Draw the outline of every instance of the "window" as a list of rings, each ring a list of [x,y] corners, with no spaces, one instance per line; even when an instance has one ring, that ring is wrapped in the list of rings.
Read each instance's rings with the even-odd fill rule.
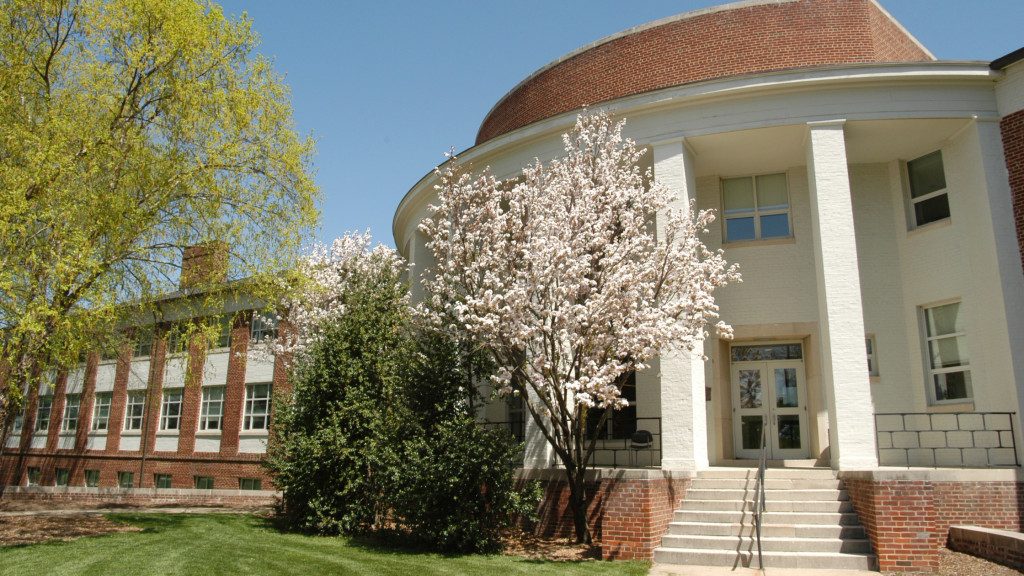
[[[915,226],[920,226],[933,222],[949,218],[950,214],[942,156],[939,150],[908,162],[907,168],[910,191],[910,199]]]
[[[94,431],[106,431],[109,427],[109,422],[110,408],[112,400],[112,393],[97,393],[95,397],[91,429]]]
[[[39,486],[41,479],[41,472],[40,468],[36,467],[29,467],[27,470],[27,485],[32,486]]]
[[[150,328],[142,329],[137,332],[135,336],[135,340],[133,346],[133,357],[137,358],[142,357],[147,357],[151,355],[153,343],[153,333],[151,327]]]
[[[171,483],[172,479],[172,476],[168,474],[154,474],[154,484],[156,488],[161,489],[168,489],[172,487]]]
[[[120,348],[119,343],[108,343],[100,350],[100,355],[101,361],[110,361],[117,360],[120,356]]]
[[[69,485],[70,471],[69,469],[57,468],[55,472],[55,485],[59,487],[65,487]]]
[[[872,334],[865,337],[867,360],[869,375],[874,377],[879,375],[876,354],[876,347],[875,338]]]
[[[266,430],[268,425],[270,402],[270,396],[271,384],[250,384],[246,386],[246,392],[244,408],[243,430]]]
[[[88,469],[84,471],[85,483],[85,487],[98,487],[100,480],[100,471],[94,469],[90,470]]]
[[[170,326],[167,330],[165,336],[167,340],[167,354],[171,355],[184,353],[187,349],[189,340],[188,335],[187,325],[179,323]]]
[[[789,360],[802,359],[802,345],[798,343],[787,343],[783,344],[749,345],[740,345],[732,346],[730,350],[730,360],[733,362],[779,360]]]
[[[201,489],[208,490],[213,489],[214,485],[213,477],[205,476],[194,476],[195,489]]]
[[[11,435],[18,434],[22,432],[24,425],[24,416],[25,410],[23,405],[15,415],[12,426]]]
[[[181,389],[167,390],[163,394],[161,409],[160,431],[179,430],[182,402],[182,393]]]
[[[725,179],[722,182],[723,194],[723,212],[725,229],[724,234],[725,242],[730,242],[791,237],[791,230],[787,178],[784,173]]]
[[[35,428],[35,432],[45,432],[48,430],[52,405],[52,397],[48,396],[40,396],[38,399],[36,415]]]
[[[256,478],[239,478],[239,490],[261,490],[261,480]]]
[[[125,413],[124,430],[128,431],[137,430],[141,430],[145,403],[145,391],[136,391],[128,393]]]
[[[517,442],[523,442],[525,438],[525,427],[526,409],[524,399],[520,394],[507,398],[507,409],[510,432]]]
[[[926,347],[928,358],[929,383],[934,395],[933,400],[937,403],[968,400],[972,397],[969,361],[960,302],[924,308],[924,317],[926,328]]]
[[[231,332],[233,325],[233,314],[225,314],[218,317],[217,321],[218,329],[216,348],[229,348],[231,344]]]
[[[199,423],[199,431],[222,430],[222,422],[225,388],[221,386],[216,387],[205,387],[202,391],[201,411]]]
[[[277,323],[276,318],[265,316],[257,312],[253,314],[251,325],[251,339],[250,343],[253,344],[276,339],[277,335]]]
[[[630,373],[622,387],[621,394],[623,398],[629,401],[629,406],[616,410],[612,409],[602,429],[597,428],[599,422],[606,409],[592,408],[587,413],[587,434],[588,438],[611,439],[629,439],[637,430],[636,401],[636,380],[635,373]]]
[[[65,402],[64,411],[61,428],[61,432],[72,432],[77,430],[79,417],[80,399],[79,395],[75,394],[65,396]]]
[[[134,485],[134,476],[133,472],[125,471],[119,471],[117,476],[118,480],[118,487],[123,488],[132,488]]]

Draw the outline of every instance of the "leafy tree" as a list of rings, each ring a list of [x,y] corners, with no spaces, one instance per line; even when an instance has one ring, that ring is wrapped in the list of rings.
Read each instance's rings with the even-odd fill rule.
[[[299,267],[309,282],[285,305],[290,332],[272,351],[293,355],[292,372],[294,394],[278,401],[267,464],[283,494],[282,516],[292,527],[322,533],[360,533],[389,530],[435,548],[456,551],[494,550],[500,543],[500,533],[518,517],[533,515],[538,496],[536,486],[518,487],[513,470],[521,460],[520,448],[506,432],[483,430],[475,421],[474,379],[489,368],[486,363],[465,353],[465,346],[414,327],[403,277],[406,268],[393,250],[379,247],[371,251],[369,235],[350,235],[318,249]]]
[[[182,251],[188,246],[215,241],[229,252],[232,278],[249,277],[247,293],[270,300],[280,284],[264,280],[268,274],[289,268],[306,233],[316,223],[318,191],[311,176],[312,141],[296,134],[287,88],[268,60],[253,53],[258,40],[247,17],[228,19],[217,5],[203,0],[0,0],[0,364],[10,372],[0,392],[0,423],[11,419],[27,386],[36,386],[43,371],[75,363],[81,351],[120,323],[155,310],[155,296],[176,290]],[[193,282],[196,293],[212,287],[202,277]]]
[[[566,473],[577,541],[591,542],[586,516],[585,474],[597,441],[586,437],[588,412],[591,407],[619,409],[627,404],[620,391],[630,372],[642,370],[661,351],[672,348],[695,349],[701,344],[708,323],[718,316],[712,290],[739,276],[720,254],[708,251],[698,236],[714,218],[712,212],[673,208],[672,192],[640,171],[636,164],[644,152],[621,134],[623,125],[602,114],[581,115],[571,133],[563,135],[565,156],[544,165],[538,161],[524,168],[520,178],[505,184],[486,171],[475,177],[462,171],[455,161],[439,171],[438,202],[421,225],[436,264],[424,272],[423,283],[429,294],[423,312],[462,340],[478,342],[491,356],[498,369],[494,379],[502,394],[521,394],[535,422],[559,458]],[[600,429],[612,410],[604,410],[596,428]]]

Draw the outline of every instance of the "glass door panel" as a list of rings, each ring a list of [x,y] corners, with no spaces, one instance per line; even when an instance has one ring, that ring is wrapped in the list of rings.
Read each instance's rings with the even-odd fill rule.
[[[734,422],[734,443],[735,457],[741,459],[757,459],[760,455],[762,427],[767,426],[769,459],[795,459],[808,458],[806,412],[806,395],[804,389],[804,372],[802,359],[786,360],[734,361],[731,367]]]

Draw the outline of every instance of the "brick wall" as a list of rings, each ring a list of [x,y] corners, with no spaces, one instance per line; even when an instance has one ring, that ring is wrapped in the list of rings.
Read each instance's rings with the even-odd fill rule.
[[[536,73],[503,98],[485,118],[478,133],[476,144],[546,118],[579,108],[671,86],[731,76],[836,64],[926,61],[933,59],[870,0],[798,0],[734,8],[686,17],[619,36],[571,56]]]
[[[588,519],[594,539],[600,546],[602,559],[651,559],[676,510],[679,506],[690,484],[690,478],[674,478],[659,471],[648,472],[601,470],[602,476],[588,483]],[[540,507],[540,518],[534,532],[545,536],[570,537],[574,534],[573,521],[569,506],[569,485],[555,476],[544,479],[544,497]]]
[[[929,571],[938,568],[938,550],[946,544],[950,525],[961,524],[1012,530],[1024,529],[1024,483],[1015,482],[900,480],[877,480],[844,478],[844,484],[874,547],[882,571]]]
[[[991,532],[971,526],[953,526],[950,530],[949,545],[950,549],[980,557],[1024,572],[1024,539],[1020,533]]]
[[[1017,231],[1017,237],[1022,259],[1022,268],[1024,268],[1024,109],[1003,117],[1000,124],[1006,164],[1009,175],[1009,180],[1013,201],[1013,207]]]

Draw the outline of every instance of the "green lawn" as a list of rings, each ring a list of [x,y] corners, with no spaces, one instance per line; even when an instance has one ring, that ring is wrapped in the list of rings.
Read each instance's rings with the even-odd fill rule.
[[[342,538],[316,537],[279,533],[258,517],[238,515],[118,514],[109,518],[143,527],[144,531],[83,538],[73,541],[0,548],[0,575],[144,575],[305,575],[328,574],[359,575],[501,575],[588,574],[642,575],[647,573],[647,564],[640,562],[546,562],[495,555],[446,556],[358,543]]]

